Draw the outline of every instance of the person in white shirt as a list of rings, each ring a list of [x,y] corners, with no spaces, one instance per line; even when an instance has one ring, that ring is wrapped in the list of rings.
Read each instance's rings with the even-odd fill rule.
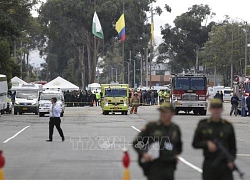
[[[60,105],[58,104],[57,103],[57,97],[56,99],[55,97],[51,99],[51,102],[52,104],[50,108],[50,113],[49,130],[49,140],[45,140],[48,142],[52,142],[53,138],[53,131],[55,125],[62,139],[63,142],[65,140],[63,132],[60,126],[61,122],[61,119],[60,118],[62,109]]]

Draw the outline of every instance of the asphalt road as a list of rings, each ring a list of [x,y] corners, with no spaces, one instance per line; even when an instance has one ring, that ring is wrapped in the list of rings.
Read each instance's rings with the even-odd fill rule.
[[[121,160],[123,155],[121,150],[124,146],[128,148],[131,159],[130,169],[131,173],[131,180],[144,180],[141,169],[137,166],[137,157],[131,146],[131,142],[140,129],[149,121],[157,120],[158,117],[157,106],[150,107],[140,107],[137,115],[130,115],[126,116],[118,115],[113,115],[105,116],[101,114],[101,109],[98,107],[66,108],[65,117],[62,118],[62,127],[65,133],[66,141],[62,143],[56,128],[54,132],[54,140],[51,144],[44,141],[48,138],[48,117],[40,118],[34,115],[4,115],[0,117],[0,149],[3,149],[6,162],[4,169],[6,179],[13,180],[33,180],[40,179],[53,180],[57,179],[78,180],[122,180],[123,168]],[[195,150],[191,147],[191,143],[198,120],[205,117],[182,114],[174,117],[174,122],[180,125],[182,131],[184,146],[184,151],[176,173],[176,179],[183,180],[197,180],[201,179],[201,174],[200,170],[202,163],[202,154],[200,150]],[[237,138],[238,154],[237,162],[243,171],[246,172],[246,180],[250,180],[250,117],[229,117],[229,104],[225,104],[225,108],[224,117],[231,120],[235,126]],[[239,179],[237,174],[235,172],[235,179]]]

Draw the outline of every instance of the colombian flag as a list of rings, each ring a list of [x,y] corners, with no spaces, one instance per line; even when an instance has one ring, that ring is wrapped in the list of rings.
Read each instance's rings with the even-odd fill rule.
[[[116,23],[116,24],[115,28],[118,33],[119,39],[121,41],[125,41],[126,36],[125,31],[125,21],[124,12],[119,19]]]

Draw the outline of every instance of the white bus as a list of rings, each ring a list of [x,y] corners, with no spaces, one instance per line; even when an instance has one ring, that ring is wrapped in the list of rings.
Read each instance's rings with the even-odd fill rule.
[[[7,96],[8,88],[7,79],[6,75],[4,75],[0,74],[0,112],[3,113],[3,112],[7,107]]]

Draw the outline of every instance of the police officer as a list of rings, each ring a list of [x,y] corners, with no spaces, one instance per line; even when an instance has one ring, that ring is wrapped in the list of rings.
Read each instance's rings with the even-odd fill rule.
[[[139,163],[148,179],[149,180],[174,180],[174,172],[176,169],[178,155],[182,153],[182,145],[181,134],[179,126],[172,122],[172,119],[175,113],[173,108],[170,103],[162,103],[159,109],[160,116],[158,121],[148,123],[145,128],[141,131],[134,141],[133,144],[134,149],[138,152],[139,156]],[[154,144],[159,142],[159,149],[155,149],[159,151],[159,157],[154,159],[148,154],[148,149],[150,149],[150,145]]]
[[[224,159],[218,160],[221,156],[214,141],[216,140],[223,144],[223,145],[234,158],[236,157],[236,143],[234,129],[231,123],[221,117],[223,110],[223,102],[219,99],[212,99],[210,105],[211,117],[200,121],[196,130],[195,133],[192,145],[195,148],[203,149],[204,153],[203,153],[205,158],[203,165],[203,180],[233,180],[232,169],[233,171],[234,166],[233,162],[229,162]],[[215,164],[216,160],[219,162]]]
[[[140,100],[138,96],[137,92],[135,92],[133,97],[131,101],[132,107],[130,111],[130,113],[131,115],[134,111],[134,114],[137,114],[137,110],[140,103]]]
[[[238,114],[238,109],[239,99],[237,95],[236,96],[236,92],[231,98],[231,106],[230,117],[234,111],[235,116],[239,115]]]
[[[62,109],[60,105],[57,102],[57,98],[53,97],[51,100],[51,104],[52,102],[50,109],[50,113],[49,130],[49,140],[45,140],[48,142],[52,142],[53,138],[53,131],[55,125],[62,139],[63,142],[65,139],[63,132],[60,126],[61,122],[61,119],[60,118]]]

